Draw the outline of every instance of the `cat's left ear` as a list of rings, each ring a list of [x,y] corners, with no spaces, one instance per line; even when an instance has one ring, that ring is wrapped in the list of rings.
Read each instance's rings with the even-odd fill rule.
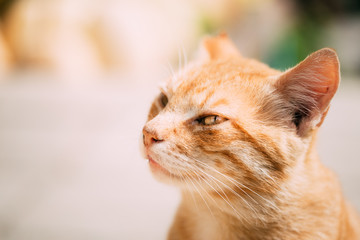
[[[294,125],[297,127],[297,131],[300,136],[305,136],[309,131],[321,125],[328,111],[330,102],[337,90],[340,80],[340,76],[339,61],[335,51],[333,49],[325,48],[315,52],[309,56],[303,61],[293,68],[282,74],[276,83],[276,86],[281,93],[290,104],[292,117]]]
[[[202,40],[201,45],[199,51],[199,58],[202,59],[208,59],[212,60],[221,59],[225,59],[231,57],[241,57],[241,55],[234,43],[229,38],[225,32],[214,37],[207,37]]]

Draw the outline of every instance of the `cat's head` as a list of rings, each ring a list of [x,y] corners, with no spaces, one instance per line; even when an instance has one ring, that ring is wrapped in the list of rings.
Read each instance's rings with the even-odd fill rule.
[[[312,54],[297,66],[282,73],[254,60],[243,58],[225,34],[217,37],[205,39],[202,45],[203,52],[198,61],[191,64],[169,80],[151,106],[147,122],[143,129],[145,151],[152,171],[157,179],[186,188],[199,188],[216,191],[223,190],[248,192],[258,188],[265,190],[276,189],[281,181],[287,177],[288,173],[304,159],[314,132],[321,124],[328,110],[330,101],[337,89],[339,81],[339,63],[335,52],[330,49],[322,49]]]

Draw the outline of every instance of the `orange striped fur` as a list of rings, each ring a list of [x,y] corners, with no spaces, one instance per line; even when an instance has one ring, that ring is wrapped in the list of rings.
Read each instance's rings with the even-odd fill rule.
[[[197,61],[192,63],[169,80],[159,96],[153,103],[149,113],[148,120],[143,129],[145,150],[153,176],[161,181],[178,186],[182,192],[182,200],[167,239],[206,240],[216,239],[287,240],[299,240],[304,239],[321,240],[360,239],[360,223],[355,213],[344,199],[338,182],[334,174],[322,165],[318,158],[314,145],[317,131],[327,113],[331,99],[336,91],[340,80],[338,59],[334,50],[322,49],[312,54],[297,66],[283,73],[273,69],[255,60],[245,58],[240,55],[232,42],[224,34],[216,37],[205,39],[202,45],[201,55]]]

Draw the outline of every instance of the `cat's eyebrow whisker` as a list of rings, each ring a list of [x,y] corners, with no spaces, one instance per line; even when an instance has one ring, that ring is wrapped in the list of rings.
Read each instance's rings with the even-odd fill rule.
[[[182,56],[180,48],[178,46],[178,71],[181,71],[182,67]]]
[[[163,63],[162,68],[165,73],[165,77],[164,78],[172,77],[173,74],[172,73],[170,69],[169,70],[169,66],[167,66],[164,64]]]
[[[183,58],[184,62],[184,69],[187,65],[187,61],[188,63],[187,56],[185,49],[184,44],[181,44],[181,47],[183,56],[184,60]]]
[[[171,73],[170,76],[171,74],[171,85],[173,85],[176,80],[176,74],[171,63],[168,61],[167,60],[167,64],[169,69]]]

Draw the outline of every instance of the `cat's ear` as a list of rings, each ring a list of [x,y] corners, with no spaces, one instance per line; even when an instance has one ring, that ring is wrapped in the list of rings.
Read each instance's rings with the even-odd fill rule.
[[[296,126],[298,134],[301,136],[305,136],[310,130],[320,126],[322,123],[328,111],[330,102],[337,90],[340,80],[340,76],[339,61],[335,51],[328,48],[324,48],[313,53],[296,66],[282,74],[276,83],[276,86],[281,93],[290,104],[291,112],[294,126]]]
[[[240,57],[241,55],[238,50],[234,43],[229,38],[225,32],[221,34],[214,37],[208,37],[204,38],[201,44],[199,51],[199,58],[202,59],[210,59],[212,60],[233,57]]]

